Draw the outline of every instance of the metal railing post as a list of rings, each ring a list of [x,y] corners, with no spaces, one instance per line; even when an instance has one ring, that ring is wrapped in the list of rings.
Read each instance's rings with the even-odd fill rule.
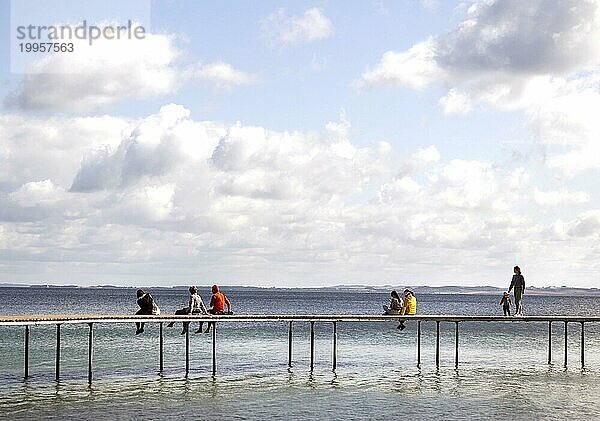
[[[292,321],[289,322],[288,333],[288,367],[292,367],[292,342],[293,338],[292,325]]]
[[[89,327],[88,342],[88,383],[91,384],[92,382],[92,371],[93,349],[93,323],[88,323]]]
[[[459,323],[457,320],[455,323],[455,368],[458,368],[459,360]]]
[[[440,322],[438,319],[436,322],[436,357],[435,355],[436,361],[436,368],[439,368],[440,364]]]
[[[549,321],[548,324],[548,363],[550,366],[552,359],[552,321]]]
[[[568,351],[567,347],[568,343],[568,335],[567,337],[568,329],[568,323],[566,320],[564,323],[564,367],[567,367]]]
[[[584,353],[585,345],[585,336],[584,323],[582,320],[581,325],[581,367],[584,368],[585,364],[585,351]]]
[[[57,323],[56,328],[56,349],[55,370],[55,380],[59,382],[60,374],[60,367],[61,335],[61,325]]]
[[[24,377],[26,380],[29,376],[29,343],[30,329],[29,325],[25,326],[24,348]]]
[[[216,330],[217,332],[216,326],[216,322],[213,322],[212,328],[212,375],[215,376],[216,374],[217,365],[216,360]]]
[[[421,320],[417,321],[417,367],[420,367],[421,363]]]
[[[185,376],[187,377],[189,373],[190,363],[190,347],[189,330],[189,326],[185,333]]]
[[[311,328],[310,329],[310,370],[313,371],[314,367],[314,354],[315,348],[314,344],[315,338],[315,334],[314,327],[315,323],[314,321],[310,321]]]
[[[333,354],[332,359],[333,361],[332,366],[333,364],[332,370],[335,371],[337,366],[337,324],[335,320],[333,323],[333,339],[332,350]]]
[[[164,354],[164,345],[163,326],[164,322],[160,322],[159,325],[159,372],[161,373],[163,372],[164,364],[163,356]]]

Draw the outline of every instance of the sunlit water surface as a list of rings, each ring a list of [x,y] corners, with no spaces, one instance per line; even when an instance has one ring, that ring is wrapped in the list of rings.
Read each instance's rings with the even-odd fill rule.
[[[553,328],[553,364],[548,365],[547,323],[511,323],[473,322],[460,324],[460,368],[454,369],[454,324],[442,323],[440,369],[435,368],[435,323],[422,322],[421,367],[416,367],[416,323],[409,323],[401,333],[393,322],[365,323],[338,323],[337,371],[332,371],[332,323],[316,323],[316,355],[313,373],[309,368],[309,323],[294,323],[293,367],[288,368],[287,322],[243,323],[221,323],[218,328],[217,375],[213,379],[210,334],[191,335],[191,372],[185,377],[184,337],[180,335],[180,326],[165,330],[164,373],[158,374],[158,324],[148,324],[144,334],[135,336],[133,324],[97,324],[94,328],[94,382],[87,385],[87,325],[64,325],[61,330],[61,381],[54,381],[55,326],[32,326],[30,338],[30,379],[23,380],[23,327],[0,326],[0,417],[14,419],[89,419],[99,417],[110,419],[248,419],[398,419],[408,417],[416,419],[592,419],[600,417],[600,327],[591,323],[585,327],[586,369],[580,367],[580,324],[569,325],[567,351],[568,367],[564,369],[564,325],[558,322]],[[317,314],[378,314],[389,297],[387,293],[367,291],[261,290],[235,289],[227,292],[237,313]],[[0,288],[0,314],[79,313],[132,313],[137,311],[133,289]],[[419,295],[419,313],[487,315],[500,314],[499,297],[482,295]],[[598,315],[599,297],[525,296],[526,314],[563,314]],[[171,312],[186,302],[186,290],[158,289],[152,292],[164,312]]]

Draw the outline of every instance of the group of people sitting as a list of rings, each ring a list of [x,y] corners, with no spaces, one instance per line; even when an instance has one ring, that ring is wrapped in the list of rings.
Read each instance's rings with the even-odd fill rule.
[[[385,305],[383,306],[384,310],[384,315],[412,315],[416,314],[417,306],[417,301],[415,296],[413,292],[408,289],[404,289],[404,298],[403,300],[395,290],[391,291],[390,306]],[[400,321],[397,329],[404,330],[406,326],[405,327],[404,321]]]
[[[174,315],[217,315],[232,314],[230,301],[226,295],[220,291],[218,285],[212,285],[212,295],[210,303],[210,308],[206,308],[196,286],[189,286],[189,298],[188,305],[175,311]],[[412,315],[416,314],[417,306],[417,301],[413,292],[406,288],[403,293],[405,298],[403,300],[395,290],[391,291],[390,306],[384,305],[384,315]],[[137,292],[137,303],[140,308],[135,314],[138,315],[159,315],[160,311],[153,297],[148,293],[140,289]],[[136,322],[136,335],[144,332],[144,322]],[[186,334],[189,329],[190,322],[183,322],[182,335]],[[202,333],[203,321],[199,321],[199,326],[195,333]],[[406,327],[402,319],[397,328],[403,331]],[[210,333],[210,321],[204,333]],[[170,322],[166,327],[173,327],[175,322]]]
[[[232,314],[231,309],[231,304],[228,298],[224,293],[220,292],[218,285],[212,285],[212,295],[210,303],[210,308],[206,308],[199,294],[196,286],[190,286],[189,291],[190,295],[187,308],[186,306],[175,311],[175,315],[197,315],[201,314],[205,315],[210,314],[215,315]],[[140,308],[135,314],[138,315],[159,315],[160,311],[153,297],[148,293],[140,289],[137,292],[137,303]],[[136,322],[136,335],[144,332],[144,322]],[[184,322],[181,334],[187,334],[190,322]],[[200,320],[198,329],[196,333],[202,332],[203,322]],[[175,322],[170,322],[166,327],[173,327]],[[210,332],[210,322],[205,332],[206,333]]]

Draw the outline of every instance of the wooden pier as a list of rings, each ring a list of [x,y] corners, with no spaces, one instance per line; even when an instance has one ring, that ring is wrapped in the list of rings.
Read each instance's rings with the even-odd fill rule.
[[[293,323],[310,323],[310,371],[314,370],[315,348],[315,323],[332,324],[332,371],[337,369],[337,324],[345,322],[384,322],[406,320],[417,321],[417,366],[421,367],[421,323],[426,322],[436,322],[435,357],[436,368],[440,368],[440,323],[454,323],[455,338],[454,367],[459,368],[459,324],[471,322],[487,322],[520,323],[527,322],[548,323],[548,364],[552,364],[552,324],[564,323],[564,366],[567,367],[568,351],[568,325],[579,325],[581,330],[580,357],[581,368],[585,367],[585,323],[600,323],[600,316],[484,316],[432,315],[399,316],[355,315],[271,315],[265,314],[245,315],[209,316],[204,315],[182,316],[169,315],[151,316],[119,315],[34,315],[0,316],[0,326],[24,326],[24,377],[29,378],[29,351],[31,326],[48,325],[56,325],[56,358],[55,367],[56,381],[60,379],[61,326],[67,324],[88,324],[88,381],[91,385],[93,378],[93,360],[94,324],[130,323],[141,322],[159,324],[159,372],[163,371],[164,344],[163,335],[163,322],[209,322],[212,326],[212,376],[217,374],[217,325],[221,323],[265,322],[288,322],[288,366],[292,367],[293,357]],[[189,329],[185,335],[185,375],[188,375],[190,368],[190,343]]]

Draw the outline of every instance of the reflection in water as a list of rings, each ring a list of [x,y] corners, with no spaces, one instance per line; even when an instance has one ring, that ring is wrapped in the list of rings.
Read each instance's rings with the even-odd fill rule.
[[[105,417],[134,417],[140,407],[151,406],[159,402],[162,415],[176,416],[190,414],[190,408],[197,408],[199,418],[212,418],[203,412],[201,408],[217,408],[233,417],[268,415],[284,409],[290,417],[318,418],[328,411],[336,411],[339,415],[352,413],[355,417],[386,418],[386,407],[401,402],[407,405],[407,415],[437,415],[447,419],[460,418],[454,411],[461,410],[475,418],[500,418],[505,415],[501,409],[519,407],[522,411],[516,418],[538,418],[565,410],[574,418],[600,416],[600,409],[596,400],[600,390],[598,373],[592,370],[557,370],[553,367],[525,367],[501,370],[496,368],[421,370],[412,368],[374,371],[369,374],[343,370],[333,374],[289,371],[282,373],[274,372],[245,376],[176,378],[165,376],[150,378],[125,377],[116,379],[98,380],[92,389],[88,389],[79,382],[69,381],[52,384],[41,382],[26,382],[2,392],[3,413],[12,417],[47,417],[58,411],[66,416],[78,417],[83,411],[90,416],[105,413]],[[365,408],[356,408],[355,401],[370,401]]]

